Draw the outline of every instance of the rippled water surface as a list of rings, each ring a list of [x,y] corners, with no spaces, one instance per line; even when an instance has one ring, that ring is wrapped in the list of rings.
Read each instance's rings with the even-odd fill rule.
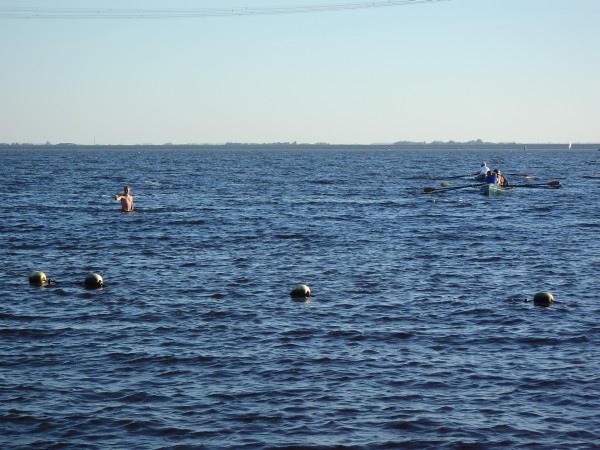
[[[596,148],[539,148],[526,150],[494,147],[474,149],[294,148],[15,148],[0,150],[0,283],[0,446],[4,449],[90,449],[461,448],[586,449],[600,446],[599,256],[600,154]],[[497,197],[483,197],[475,187],[424,195],[424,187],[438,187],[442,177],[456,187],[474,183],[464,176],[476,170],[482,160],[504,171],[513,184],[542,184],[559,179],[562,189],[521,187]],[[137,207],[133,213],[122,213],[113,197],[130,183]],[[294,301],[287,295],[295,283],[308,283],[315,294],[310,301]],[[90,271],[103,275],[106,287],[87,291],[81,283]],[[530,300],[539,291],[552,291],[557,301],[550,307],[535,307]],[[30,271],[44,271],[55,283],[43,288],[28,285]]]

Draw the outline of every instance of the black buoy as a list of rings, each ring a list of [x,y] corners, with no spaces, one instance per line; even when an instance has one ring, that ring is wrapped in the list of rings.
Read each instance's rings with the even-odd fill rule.
[[[551,305],[554,301],[554,295],[549,292],[539,292],[534,295],[533,303],[536,305],[543,306],[547,306]]]
[[[31,272],[29,275],[28,280],[29,278],[29,283],[33,285],[41,286],[45,284],[47,280],[47,278],[44,272]]]
[[[86,288],[94,289],[96,288],[100,288],[104,286],[103,279],[101,275],[94,273],[90,273],[92,274],[87,275],[84,281],[84,284]]]
[[[310,287],[304,284],[298,284],[294,286],[293,287],[289,295],[293,298],[299,299],[300,298],[306,298],[311,297],[311,291]]]

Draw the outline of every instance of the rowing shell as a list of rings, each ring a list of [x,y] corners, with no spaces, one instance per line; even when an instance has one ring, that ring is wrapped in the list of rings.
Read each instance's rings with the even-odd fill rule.
[[[493,196],[503,194],[507,192],[509,190],[506,188],[498,185],[492,184],[487,184],[483,186],[482,185],[480,192],[484,195],[489,196]]]

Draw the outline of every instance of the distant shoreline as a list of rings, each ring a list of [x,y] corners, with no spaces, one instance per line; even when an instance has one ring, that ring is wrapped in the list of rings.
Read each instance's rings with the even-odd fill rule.
[[[160,144],[87,144],[61,143],[54,144],[14,143],[0,143],[0,149],[33,148],[64,149],[74,148],[85,149],[110,148],[121,149],[158,148],[190,148],[258,148],[284,149],[297,148],[369,148],[439,148],[505,148],[509,149],[550,148],[567,148],[568,143],[546,143],[486,142],[479,140],[466,142],[456,142],[452,141],[446,142],[418,142],[402,141],[393,143],[355,144],[304,143],[288,142],[262,143],[235,143],[213,144],[174,144],[170,143]],[[600,148],[600,143],[574,143],[572,148],[593,147]]]

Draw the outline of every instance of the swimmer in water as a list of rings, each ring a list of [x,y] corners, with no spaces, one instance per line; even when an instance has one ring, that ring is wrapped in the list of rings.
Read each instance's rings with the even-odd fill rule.
[[[127,184],[124,188],[124,195],[115,194],[115,200],[121,202],[122,211],[127,212],[133,211],[134,207],[133,201],[133,197],[131,194],[131,189]]]

